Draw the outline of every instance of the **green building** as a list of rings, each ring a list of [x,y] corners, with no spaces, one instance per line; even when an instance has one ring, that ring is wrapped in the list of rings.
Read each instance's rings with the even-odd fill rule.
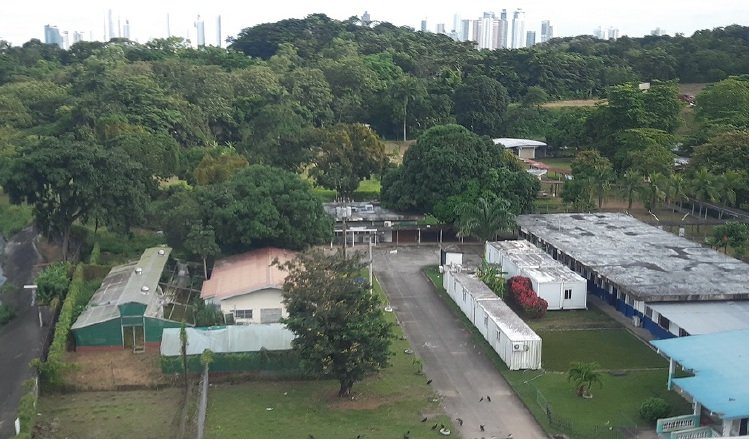
[[[153,247],[145,250],[139,261],[113,267],[86,307],[71,328],[75,339],[77,351],[130,349],[138,353],[147,349],[159,350],[163,329],[168,328],[180,327],[180,322],[168,320],[164,316],[164,305],[168,303],[159,283],[171,250],[167,247]]]

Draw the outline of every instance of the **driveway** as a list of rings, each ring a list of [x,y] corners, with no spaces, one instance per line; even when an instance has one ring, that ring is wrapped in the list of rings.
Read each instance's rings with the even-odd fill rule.
[[[423,246],[398,247],[397,253],[392,253],[389,248],[378,248],[373,250],[374,270],[376,277],[386,292],[409,341],[423,363],[423,370],[428,378],[433,379],[432,386],[440,396],[446,413],[454,419],[454,425],[462,438],[508,438],[510,434],[515,438],[546,438],[545,434],[521,401],[489,360],[473,343],[471,334],[466,330],[463,323],[433,290],[431,283],[421,272],[422,266],[438,264],[439,252],[437,246]],[[461,418],[464,423],[460,427],[455,418]],[[484,424],[484,432],[479,428]]]
[[[30,360],[41,356],[48,325],[40,329],[38,319],[37,308],[30,305],[31,296],[29,291],[21,288],[31,281],[33,271],[40,258],[33,244],[33,240],[36,234],[29,227],[14,236],[5,246],[4,270],[9,282],[20,288],[4,299],[15,307],[16,317],[0,329],[0,438],[9,438],[15,436],[14,422],[17,416],[17,405],[24,391],[22,385],[24,381],[32,377],[33,372],[29,365]],[[47,323],[51,318],[45,317]]]

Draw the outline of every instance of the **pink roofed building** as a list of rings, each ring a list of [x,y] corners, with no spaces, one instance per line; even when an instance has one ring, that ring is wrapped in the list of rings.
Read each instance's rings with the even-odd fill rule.
[[[282,301],[283,283],[288,273],[272,264],[276,258],[282,263],[296,258],[296,253],[285,249],[268,247],[218,260],[214,266],[210,278],[203,283],[201,297],[206,303],[218,305],[225,315],[232,314],[236,324],[273,323],[288,315]]]

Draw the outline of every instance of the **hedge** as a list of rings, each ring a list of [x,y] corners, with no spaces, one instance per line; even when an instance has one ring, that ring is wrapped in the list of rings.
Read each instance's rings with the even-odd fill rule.
[[[227,353],[213,353],[213,360],[210,367],[211,372],[243,372],[250,371],[301,372],[299,355],[294,350],[282,350],[276,351],[262,350],[257,352]],[[181,356],[161,356],[161,368],[163,373],[182,373],[182,367]],[[200,355],[187,355],[188,371],[192,373],[201,373],[203,369]]]
[[[38,383],[32,378],[23,383],[26,392],[21,398],[18,405],[18,417],[20,424],[20,430],[16,438],[32,438],[32,431],[37,413],[36,410],[36,405],[38,397]]]
[[[53,338],[46,361],[42,362],[38,360],[34,363],[45,383],[53,386],[62,384],[62,374],[66,366],[63,360],[63,356],[67,346],[68,338],[73,321],[74,306],[80,293],[84,280],[84,270],[82,264],[78,264],[75,270],[66,296],[60,311]]]

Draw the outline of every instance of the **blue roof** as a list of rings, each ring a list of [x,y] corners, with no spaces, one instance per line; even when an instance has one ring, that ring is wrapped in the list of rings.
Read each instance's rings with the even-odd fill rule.
[[[748,351],[749,333],[748,329],[651,341],[661,352],[694,373],[694,377],[673,378],[672,383],[679,387],[709,410],[725,419],[746,418],[749,412],[748,389]]]

